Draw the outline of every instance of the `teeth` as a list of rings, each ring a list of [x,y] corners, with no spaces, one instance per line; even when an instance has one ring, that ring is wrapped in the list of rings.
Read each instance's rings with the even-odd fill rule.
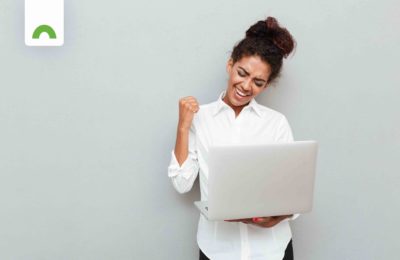
[[[237,91],[238,95],[243,97],[250,96],[243,93],[237,89],[236,88],[236,93]]]

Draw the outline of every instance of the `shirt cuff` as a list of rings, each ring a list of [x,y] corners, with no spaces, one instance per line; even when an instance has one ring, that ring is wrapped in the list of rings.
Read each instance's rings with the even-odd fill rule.
[[[171,178],[176,176],[179,175],[183,176],[185,179],[189,179],[191,176],[191,170],[194,166],[189,157],[189,155],[183,163],[182,165],[179,165],[179,163],[176,158],[174,151],[174,149],[171,154],[171,160],[170,164],[168,168],[168,176],[171,177]]]

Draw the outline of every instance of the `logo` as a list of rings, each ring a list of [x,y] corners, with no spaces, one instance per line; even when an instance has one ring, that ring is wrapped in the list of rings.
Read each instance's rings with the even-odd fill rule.
[[[62,46],[64,43],[64,0],[25,0],[25,44],[28,46]]]

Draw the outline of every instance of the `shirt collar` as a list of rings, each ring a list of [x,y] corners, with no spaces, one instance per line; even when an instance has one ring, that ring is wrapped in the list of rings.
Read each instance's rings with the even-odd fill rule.
[[[224,109],[230,109],[230,107],[223,101],[226,91],[223,91],[220,95],[217,101],[217,104],[213,113],[213,116],[217,115],[218,113]],[[248,105],[244,108],[245,110],[247,106],[248,107],[253,111],[259,116],[261,116],[261,111],[259,105],[254,98],[252,98]]]

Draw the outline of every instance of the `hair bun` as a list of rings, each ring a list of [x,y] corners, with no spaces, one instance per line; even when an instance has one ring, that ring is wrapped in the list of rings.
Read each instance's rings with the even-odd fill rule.
[[[280,27],[277,21],[274,17],[269,17],[264,21],[259,21],[248,29],[246,32],[246,37],[261,38],[266,39],[272,42],[279,50],[283,57],[287,57],[291,53],[294,48],[295,42],[293,38],[286,28]]]

